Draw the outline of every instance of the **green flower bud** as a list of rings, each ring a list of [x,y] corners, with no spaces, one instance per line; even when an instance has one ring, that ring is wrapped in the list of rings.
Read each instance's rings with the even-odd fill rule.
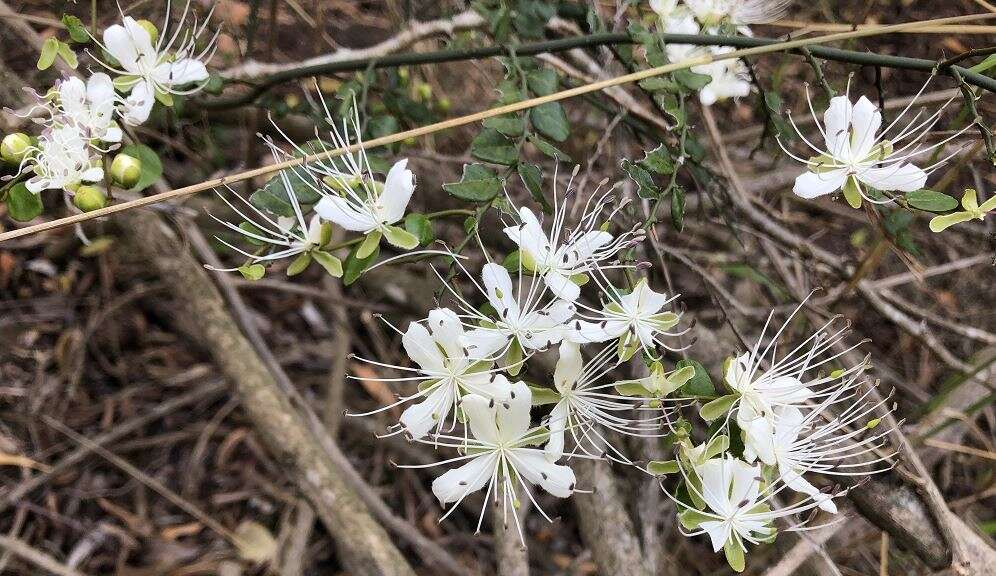
[[[113,183],[123,188],[128,189],[134,187],[138,182],[140,178],[142,169],[141,161],[133,156],[123,153],[119,153],[114,158],[111,164],[110,171],[111,178]]]
[[[32,144],[31,138],[26,134],[18,132],[5,136],[0,144],[0,157],[6,162],[13,164],[18,164],[23,160]]]
[[[441,112],[447,112],[451,109],[452,103],[451,105],[451,100],[447,97],[443,96],[438,99],[436,103],[436,108]]]
[[[432,97],[432,87],[427,83],[421,82],[416,85],[415,89],[418,100],[422,101],[427,100]]]
[[[141,19],[136,22],[138,25],[147,31],[151,39],[153,46],[157,41],[159,32],[156,26],[150,21],[146,19]]]
[[[81,211],[88,212],[102,208],[107,205],[107,197],[105,192],[101,189],[93,186],[84,185],[77,188],[74,197],[74,203]]]

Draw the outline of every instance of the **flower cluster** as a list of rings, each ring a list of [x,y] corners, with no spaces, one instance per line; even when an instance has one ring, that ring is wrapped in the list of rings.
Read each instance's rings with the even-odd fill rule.
[[[791,0],[682,0],[650,0],[650,6],[659,18],[662,31],[673,34],[716,34],[734,32],[751,36],[749,25],[771,22],[782,17]],[[711,78],[699,92],[700,102],[707,106],[728,98],[737,98],[749,95],[751,86],[746,66],[739,59],[727,59],[692,67],[691,71]],[[675,62],[710,53],[718,55],[732,51],[730,47],[705,47],[667,43],[666,53],[669,60]]]
[[[194,22],[191,31],[185,27],[189,12],[189,1],[177,27],[169,32],[169,2],[162,33],[151,22],[123,16],[122,23],[113,25],[104,30],[102,40],[91,37],[101,50],[101,57],[89,54],[115,77],[103,72],[94,73],[85,81],[77,77],[65,77],[43,94],[34,94],[38,102],[29,112],[43,127],[36,139],[22,133],[9,134],[3,140],[2,152],[3,160],[19,167],[13,178],[27,177],[25,187],[34,194],[47,189],[59,189],[75,197],[77,206],[85,211],[100,208],[106,200],[106,192],[89,185],[105,180],[104,156],[118,148],[124,136],[119,121],[129,125],[139,125],[147,120],[155,100],[171,106],[172,95],[193,93],[201,89],[209,78],[204,62],[210,57],[214,44],[213,38],[201,52],[194,54],[196,43],[207,25]],[[139,159],[126,154],[118,154],[111,163],[111,182],[124,188],[130,188],[137,183],[141,168]]]
[[[556,497],[567,497],[577,489],[571,462],[578,458],[632,461],[610,441],[610,434],[659,437],[668,415],[661,403],[651,404],[648,394],[620,393],[612,373],[637,356],[663,363],[662,351],[672,348],[681,315],[669,309],[675,299],[655,291],[642,279],[625,290],[611,283],[610,274],[637,269],[623,257],[630,247],[644,238],[640,227],[612,233],[619,208],[608,191],[596,192],[581,206],[581,214],[570,227],[568,198],[578,195],[569,185],[566,194],[555,194],[553,212],[549,221],[525,206],[511,209],[502,232],[519,248],[502,264],[488,261],[477,276],[455,261],[482,299],[477,303],[439,273],[453,305],[432,310],[424,320],[412,322],[401,334],[402,346],[415,367],[392,366],[373,360],[364,360],[377,367],[394,370],[405,376],[380,378],[388,383],[418,382],[418,390],[375,412],[406,405],[393,432],[423,443],[455,449],[458,455],[439,464],[463,463],[437,478],[431,489],[443,505],[456,504],[486,486],[487,496],[501,501],[505,513],[525,496],[534,501],[533,488],[537,485]],[[541,419],[533,419],[532,408],[541,405],[553,406]],[[552,378],[539,384],[526,384],[538,374],[552,372]],[[581,290],[586,284],[600,303],[592,304]]]
[[[243,221],[234,223],[212,216],[218,222],[257,248],[256,252],[250,252],[219,237],[219,241],[247,259],[246,264],[225,271],[239,270],[249,278],[258,279],[264,272],[263,264],[294,257],[286,272],[289,276],[299,273],[315,260],[336,278],[343,275],[342,260],[332,253],[337,249],[332,243],[334,225],[347,231],[358,232],[363,236],[347,244],[358,244],[351,256],[360,260],[374,257],[383,239],[396,248],[409,251],[420,244],[417,236],[397,224],[403,219],[415,188],[415,176],[407,166],[407,159],[398,160],[389,169],[384,180],[380,181],[362,144],[359,113],[355,101],[351,107],[353,117],[344,119],[339,127],[320,90],[319,98],[326,122],[331,128],[323,135],[316,126],[315,138],[304,145],[297,144],[274,123],[274,128],[283,135],[290,150],[285,150],[270,138],[265,141],[271,152],[275,163],[290,162],[261,192],[276,201],[263,204],[243,196],[230,187],[225,188],[238,202],[231,201],[222,193],[217,194]]]
[[[857,346],[842,346],[848,328],[833,319],[782,356],[776,348],[788,321],[767,344],[762,343],[767,324],[752,350],[727,360],[723,379],[730,392],[701,406],[700,418],[712,423],[710,438],[698,446],[684,438],[678,441],[677,460],[651,463],[648,469],[661,473],[679,473],[679,490],[664,489],[676,504],[685,535],[708,535],[715,552],[723,550],[730,565],[739,572],[744,569],[747,546],[773,540],[781,522],[787,530],[807,529],[818,510],[837,514],[836,498],[847,492],[832,483],[818,489],[812,476],[827,478],[863,476],[891,469],[894,452],[888,449],[889,428],[876,429],[886,400],[879,399],[863,377],[869,365],[867,359],[849,368],[834,368]]]
[[[883,129],[881,111],[864,95],[853,104],[848,94],[831,98],[821,123],[814,111],[807,85],[806,94],[812,119],[825,144],[821,147],[802,134],[789,113],[789,119],[801,140],[816,155],[807,159],[799,156],[782,147],[786,154],[807,166],[807,171],[796,178],[793,192],[800,197],[810,199],[842,191],[844,198],[851,207],[860,208],[863,201],[878,204],[894,202],[893,192],[911,192],[923,189],[930,173],[959,152],[954,152],[922,169],[912,162],[946,146],[972,126],[966,127],[933,144],[924,144],[924,140],[940,119],[946,104],[927,116],[921,110],[903,123],[919,96],[927,88],[925,83],[917,96]]]

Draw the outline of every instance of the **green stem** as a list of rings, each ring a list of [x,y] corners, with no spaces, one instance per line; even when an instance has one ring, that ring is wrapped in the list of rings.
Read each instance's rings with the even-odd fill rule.
[[[199,106],[206,109],[225,109],[249,104],[274,86],[297,78],[361,70],[489,58],[496,56],[525,56],[566,51],[577,48],[629,44],[636,43],[627,33],[598,33],[533,43],[510,45],[503,44],[465,49],[452,49],[429,52],[397,54],[380,57],[349,60],[301,67],[275,73],[263,79],[246,94],[229,98],[199,102]],[[967,83],[996,93],[996,79],[953,65],[941,67],[933,60],[846,50],[823,46],[811,46],[787,51],[791,53],[813,56],[820,59],[864,65],[929,72],[935,70],[948,74],[960,73]],[[662,33],[658,36],[666,43],[749,48],[777,44],[781,40],[759,37]]]

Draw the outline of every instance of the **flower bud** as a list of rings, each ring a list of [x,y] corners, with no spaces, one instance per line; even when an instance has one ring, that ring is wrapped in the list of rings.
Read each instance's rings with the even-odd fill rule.
[[[76,189],[74,197],[74,205],[84,212],[88,212],[102,208],[107,205],[107,196],[103,190],[94,186],[83,185]]]
[[[128,189],[134,187],[138,182],[140,178],[142,168],[141,161],[133,156],[123,153],[119,153],[114,158],[111,164],[110,171],[112,182],[122,188]]]
[[[438,99],[436,103],[436,107],[439,111],[444,113],[449,111],[452,106],[451,100],[447,97],[443,96]]]
[[[422,101],[428,100],[432,95],[432,87],[427,83],[421,82],[416,85],[415,89],[417,97],[416,99]]]
[[[6,162],[13,164],[18,164],[23,160],[32,144],[31,138],[26,134],[18,132],[5,136],[0,144],[0,157]]]
[[[148,33],[154,46],[157,41],[159,32],[156,26],[150,21],[146,19],[142,19],[135,22]]]

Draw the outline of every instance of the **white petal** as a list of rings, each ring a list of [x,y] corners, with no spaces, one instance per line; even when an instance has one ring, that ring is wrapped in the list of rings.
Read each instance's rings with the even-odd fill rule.
[[[208,79],[209,75],[205,65],[198,60],[189,58],[184,58],[171,62],[165,62],[160,64],[155,67],[152,75],[156,82],[169,87],[180,86],[196,82],[201,82]]]
[[[442,371],[444,367],[444,359],[428,330],[421,324],[417,322],[411,322],[408,328],[402,337],[402,344],[409,358],[426,371]]]
[[[570,467],[553,463],[548,460],[543,453],[535,450],[517,449],[511,451],[509,456],[514,465],[517,472],[527,481],[540,486],[550,494],[560,498],[567,498],[573,493],[576,481],[575,474]]]
[[[443,505],[458,501],[466,495],[479,490],[487,484],[493,476],[497,461],[497,457],[493,452],[475,458],[455,469],[450,470],[435,479],[432,484],[433,493]]]
[[[575,301],[580,295],[580,287],[563,274],[556,270],[550,269],[543,276],[544,281],[547,286],[556,297],[569,302]]]
[[[135,126],[140,125],[148,120],[150,114],[154,103],[154,89],[149,82],[142,81],[136,84],[132,87],[131,91],[125,100],[123,108],[123,119],[127,124]]]
[[[481,275],[487,297],[489,302],[503,320],[507,320],[510,315],[516,319],[519,314],[519,309],[513,293],[513,286],[509,273],[503,266],[493,263],[488,263],[483,268]]]
[[[876,106],[866,97],[862,96],[853,107],[851,121],[852,131],[851,150],[855,159],[862,159],[867,156],[876,142],[876,135],[881,125],[882,117]]]
[[[832,193],[842,188],[847,177],[847,168],[838,169],[819,173],[807,171],[796,178],[793,191],[797,195],[803,198],[810,199]]]
[[[406,407],[399,420],[403,427],[416,439],[425,437],[433,428],[438,426],[449,416],[454,400],[453,395],[454,391],[453,386],[445,384],[437,386],[423,401]]]
[[[87,99],[92,106],[114,101],[116,98],[115,90],[112,79],[106,73],[96,73],[90,77],[87,83]]]
[[[505,228],[504,233],[519,246],[521,250],[532,256],[535,261],[541,265],[547,261],[551,250],[549,241],[534,213],[526,207],[521,207],[519,213],[522,224]]]
[[[503,401],[496,396],[497,412],[497,421],[500,437],[506,442],[513,442],[522,438],[530,428],[531,420],[530,412],[532,405],[531,391],[525,383],[520,381],[511,384],[508,393],[508,398]]]
[[[579,264],[591,258],[595,252],[612,241],[613,236],[607,232],[601,231],[590,231],[583,234],[572,243],[558,250],[558,266],[563,264],[562,268],[573,268]],[[562,258],[564,254],[568,255],[566,261]]]
[[[701,481],[702,499],[716,512],[720,513],[727,509],[729,484],[729,466],[725,458],[713,458],[699,465],[695,470]]]
[[[476,360],[484,360],[489,359],[509,342],[510,336],[497,329],[487,328],[478,328],[465,332],[462,338],[462,343],[466,349],[468,358]]]
[[[34,176],[25,182],[25,187],[31,192],[36,194],[52,187],[51,181],[47,178],[38,176]]]
[[[742,405],[738,412],[738,423],[744,433],[744,442],[750,446],[760,460],[766,464],[774,464],[775,460],[774,447],[774,434],[771,423],[768,419],[758,416],[741,418],[740,414],[744,413]]]
[[[852,106],[847,96],[837,96],[831,99],[830,104],[824,115],[824,128],[826,135],[826,143],[828,152],[834,157],[848,159],[850,158],[850,145],[849,141],[851,112]]]
[[[138,59],[140,47],[152,51],[151,40],[147,32],[143,29],[130,17],[124,17],[125,26],[115,24],[104,30],[103,37],[104,47],[111,56],[119,62],[123,70],[132,73],[139,73]],[[128,25],[133,22],[134,28]]]
[[[760,476],[761,472],[759,468],[748,464],[739,460],[732,460],[732,478],[730,494],[730,501],[737,507],[741,507],[751,505],[757,500],[759,492],[759,482],[755,479]],[[745,500],[748,503],[742,505]]]
[[[78,121],[82,120],[79,116],[86,112],[86,86],[81,79],[74,77],[70,77],[60,83],[58,91],[59,93],[59,102],[65,113]]]
[[[876,189],[886,191],[899,191],[908,192],[918,190],[924,187],[928,177],[926,173],[915,165],[907,163],[894,164],[879,168],[870,168],[860,172],[857,176],[860,181]]]
[[[391,224],[401,219],[404,215],[415,187],[415,177],[411,170],[407,170],[407,158],[395,163],[389,171],[386,178],[384,188],[378,200],[382,208],[382,215],[384,223]]]
[[[668,298],[666,294],[656,292],[648,286],[646,279],[641,279],[631,293],[621,296],[619,300],[621,305],[627,310],[631,312],[638,312],[651,314],[659,311],[668,303]]]
[[[462,323],[456,313],[447,308],[438,308],[431,311],[428,316],[427,323],[435,342],[443,348],[448,358],[453,359],[464,358],[466,355],[461,341],[464,335]]]
[[[346,199],[338,196],[325,196],[315,205],[315,211],[324,219],[335,223],[346,230],[361,232],[368,232],[378,227],[377,223],[369,213],[357,211]]]
[[[85,170],[81,173],[80,180],[88,182],[98,182],[102,180],[104,176],[104,170],[100,167],[92,167]]]
[[[559,357],[555,367],[554,376],[554,383],[557,390],[563,394],[573,389],[582,373],[583,369],[583,362],[578,343],[563,341],[559,348]]]
[[[610,320],[598,322],[575,320],[570,323],[570,331],[567,336],[571,341],[580,343],[604,342],[612,339],[617,338],[627,331],[629,324],[626,320]]]
[[[568,421],[569,407],[566,401],[562,400],[554,406],[549,415],[548,426],[550,433],[549,440],[544,450],[548,460],[555,463],[563,454],[565,443],[565,433]]]
[[[730,526],[724,522],[711,520],[702,522],[700,526],[709,536],[715,553],[723,549],[724,545],[730,536]]]
[[[467,419],[473,437],[482,442],[491,445],[497,445],[500,439],[496,418],[499,403],[490,398],[475,394],[468,394],[463,397],[460,404]]]

